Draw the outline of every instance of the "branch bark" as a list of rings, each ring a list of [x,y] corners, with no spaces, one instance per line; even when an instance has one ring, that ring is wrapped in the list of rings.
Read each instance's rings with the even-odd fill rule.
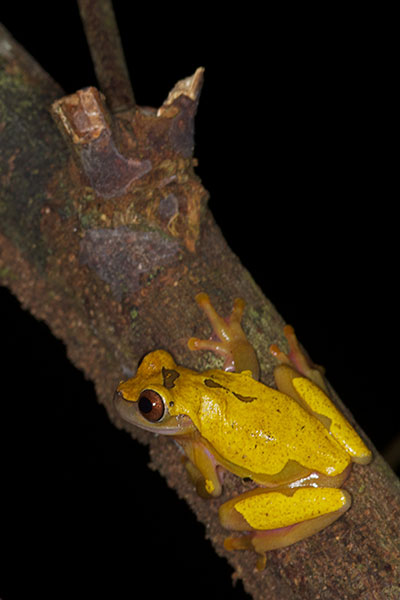
[[[128,429],[132,436],[150,447],[152,465],[189,504],[202,524],[217,553],[227,558],[254,599],[264,598],[266,588],[269,598],[398,598],[400,587],[400,508],[399,481],[377,453],[371,467],[355,466],[346,487],[353,496],[353,507],[345,516],[323,532],[293,546],[270,554],[265,572],[254,574],[255,557],[247,552],[229,553],[223,549],[224,532],[218,522],[218,505],[240,489],[240,483],[232,476],[226,477],[223,498],[207,502],[198,497],[184,475],[178,451],[168,439],[157,438],[121,422],[111,403],[117,380],[127,376],[145,353],[157,347],[167,348],[181,364],[200,370],[215,365],[214,358],[189,354],[185,342],[191,335],[204,336],[208,334],[206,320],[199,322],[194,296],[199,291],[208,291],[220,311],[228,313],[233,297],[242,296],[247,302],[244,326],[260,357],[264,383],[272,384],[273,359],[262,350],[274,340],[283,346],[281,318],[228,247],[206,206],[207,194],[193,170],[193,121],[201,88],[202,70],[177,85],[159,109],[138,109],[110,115],[99,91],[92,88],[61,99],[61,90],[2,28],[0,32],[1,82],[1,181],[0,266],[1,280],[35,316],[46,321],[56,336],[65,341],[70,359],[95,383],[98,397],[116,426]],[[50,104],[72,152],[57,131],[48,111]]]

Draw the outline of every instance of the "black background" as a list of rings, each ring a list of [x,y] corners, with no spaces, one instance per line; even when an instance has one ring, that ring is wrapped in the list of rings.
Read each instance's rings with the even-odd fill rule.
[[[393,162],[391,148],[393,110],[392,43],[386,15],[338,12],[314,14],[277,13],[244,6],[217,14],[210,8],[139,7],[121,0],[114,3],[138,105],[159,106],[176,81],[205,66],[205,81],[196,122],[197,171],[211,195],[210,206],[228,241],[284,318],[295,326],[299,337],[315,361],[326,366],[329,380],[378,448],[382,450],[398,431],[394,328],[396,225],[395,198],[390,185]],[[103,408],[96,403],[93,387],[67,360],[63,343],[54,339],[45,325],[33,319],[6,290],[1,289],[3,344],[3,389],[0,420],[2,467],[2,546],[5,553],[0,572],[0,598],[26,598],[26,590],[39,597],[91,597],[132,598],[142,584],[150,597],[171,592],[175,598],[204,597],[244,598],[243,587],[231,588],[229,566],[216,557],[184,502],[179,501],[158,475],[146,469],[147,451],[110,425]],[[68,93],[96,83],[75,2],[65,0],[54,3],[16,3],[2,10],[1,21]]]

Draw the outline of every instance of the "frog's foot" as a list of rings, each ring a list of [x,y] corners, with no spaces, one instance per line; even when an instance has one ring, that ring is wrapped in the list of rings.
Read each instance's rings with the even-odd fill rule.
[[[222,525],[228,529],[246,532],[242,535],[235,534],[226,538],[224,545],[227,550],[246,549],[255,551],[260,557],[257,564],[258,569],[265,568],[265,552],[290,545],[319,531],[329,525],[341,516],[351,506],[351,498],[347,492],[338,488],[319,488],[303,487],[303,488],[271,490],[260,488],[242,494],[225,503],[220,507],[219,514]]]
[[[289,351],[286,355],[275,343],[270,346],[270,352],[278,359],[281,364],[288,365],[295,368],[300,373],[307,377],[322,388],[323,390],[327,391],[326,385],[323,377],[325,370],[322,366],[317,365],[313,363],[299,342],[292,326],[286,325],[283,330],[289,346]]]
[[[225,358],[224,369],[228,371],[239,371],[250,370],[254,378],[258,378],[259,372],[259,367],[257,358],[253,348],[247,339],[245,334],[241,326],[241,322],[245,304],[241,298],[236,299],[230,316],[226,318],[221,317],[215,310],[211,303],[208,295],[204,293],[199,293],[196,297],[196,301],[208,318],[213,329],[213,335],[209,340],[205,340],[192,337],[188,342],[188,346],[190,350],[208,350]]]
[[[239,550],[248,550],[257,552],[258,556],[256,567],[257,570],[260,571],[264,570],[267,560],[267,555],[265,551],[257,550],[253,541],[255,538],[255,533],[240,535],[233,535],[225,538],[224,542],[224,546],[226,550],[230,551]]]

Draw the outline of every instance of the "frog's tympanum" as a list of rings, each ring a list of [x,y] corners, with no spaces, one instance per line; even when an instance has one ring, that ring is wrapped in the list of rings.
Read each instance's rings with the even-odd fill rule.
[[[245,303],[240,299],[236,300],[231,314],[226,320],[217,314],[205,293],[201,293],[195,298],[213,326],[213,337],[209,340],[190,339],[187,344],[191,350],[210,350],[225,357],[224,370],[216,369],[198,372],[177,365],[170,354],[162,349],[146,354],[133,378],[119,384],[115,398],[116,407],[123,419],[152,432],[172,436],[184,450],[188,459],[187,468],[200,496],[215,497],[221,495],[223,472],[227,470],[254,483],[255,487],[229,500],[220,506],[219,515],[223,527],[236,532],[225,540],[226,549],[253,549],[259,554],[258,569],[265,567],[265,551],[290,545],[324,528],[340,517],[351,505],[351,497],[341,486],[349,474],[352,462],[367,464],[371,459],[371,453],[353,428],[329,398],[321,367],[314,366],[301,348],[291,326],[283,328],[290,348],[287,356],[274,345],[270,349],[279,361],[274,373],[277,390],[258,382],[259,367],[255,351],[248,341],[240,324]]]

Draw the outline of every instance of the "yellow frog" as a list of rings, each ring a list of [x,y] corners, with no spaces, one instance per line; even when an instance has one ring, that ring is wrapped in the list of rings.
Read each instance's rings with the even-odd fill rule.
[[[138,368],[136,376],[119,384],[115,397],[117,410],[124,419],[142,428],[156,433],[173,436],[184,450],[189,460],[187,466],[199,494],[205,497],[217,497],[222,493],[221,477],[224,468],[242,478],[248,478],[258,486],[223,503],[219,510],[221,523],[227,529],[245,533],[235,534],[225,539],[226,549],[254,549],[260,556],[257,567],[265,568],[265,551],[289,545],[319,531],[340,517],[351,505],[350,495],[340,488],[350,472],[352,462],[368,464],[373,456],[356,432],[328,397],[321,369],[312,364],[299,345],[291,326],[284,327],[290,350],[286,356],[275,344],[270,349],[280,363],[273,372],[278,391],[257,381],[259,370],[257,358],[241,327],[244,301],[236,298],[231,315],[226,320],[217,314],[206,293],[199,293],[195,298],[213,326],[213,338],[209,340],[190,339],[188,345],[191,350],[210,350],[225,357],[224,370],[214,369],[200,373],[177,365],[170,354],[162,349],[147,354]]]

